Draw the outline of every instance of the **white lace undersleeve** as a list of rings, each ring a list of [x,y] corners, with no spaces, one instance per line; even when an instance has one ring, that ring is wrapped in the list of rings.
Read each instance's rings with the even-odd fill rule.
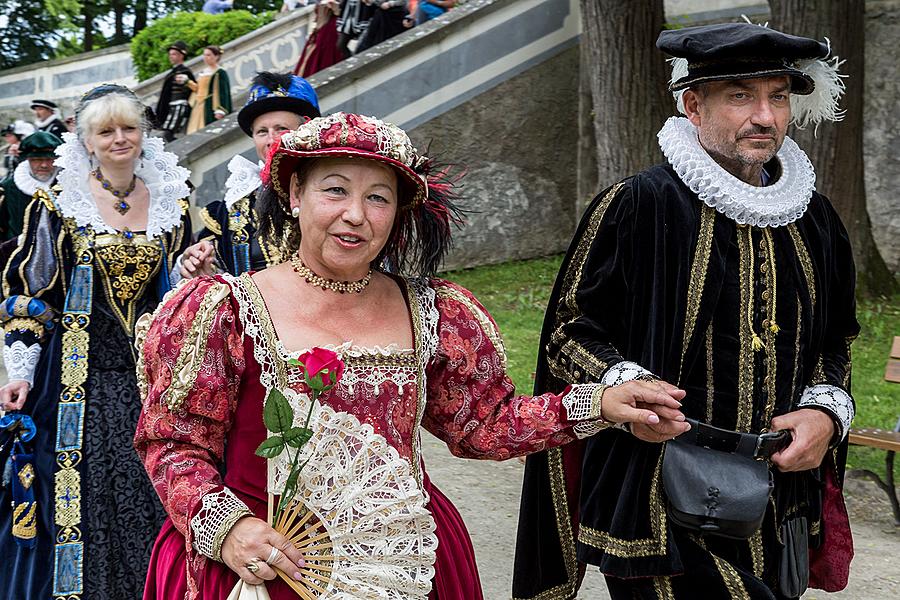
[[[143,156],[135,160],[135,173],[144,183],[148,190],[150,201],[146,234],[151,240],[180,225],[182,214],[179,200],[189,197],[190,192],[187,181],[191,171],[178,165],[178,158],[175,154],[165,151],[163,139],[143,135]],[[75,134],[67,132],[63,134],[64,144],[56,148],[57,160],[53,163],[62,169],[56,179],[62,190],[56,200],[62,215],[74,219],[78,226],[90,226],[98,233],[116,233],[116,229],[104,223],[90,190],[91,161],[87,151]]]
[[[224,203],[229,210],[239,200],[246,197],[252,192],[258,189],[262,184],[260,173],[263,166],[262,162],[254,163],[241,155],[236,155],[229,162],[227,166],[229,175],[225,183]]]
[[[611,426],[613,424],[602,420],[602,411],[601,400],[604,392],[608,386],[601,384],[593,383],[589,384],[575,384],[569,392],[563,397],[562,402],[566,411],[567,421],[579,421],[573,427],[576,436],[581,439],[591,436]]]
[[[224,488],[218,491],[209,493],[202,497],[200,509],[190,521],[190,525],[194,538],[193,544],[198,553],[221,562],[221,547],[224,540],[230,530],[239,519],[253,514],[246,505],[229,488]]]
[[[638,364],[630,361],[622,361],[611,366],[604,374],[601,379],[601,383],[607,386],[616,386],[632,380],[641,379],[656,378],[652,373]]]
[[[8,381],[21,380],[28,382],[30,387],[33,387],[34,381],[34,376],[41,353],[41,345],[37,343],[26,345],[22,340],[16,340],[10,345],[4,345],[3,350],[3,356],[4,362],[7,372]]]
[[[739,179],[720,166],[700,144],[695,126],[685,117],[670,117],[658,133],[659,146],[666,158],[683,182],[707,205],[740,224],[762,227],[776,227],[786,225],[802,217],[815,189],[815,173],[808,157],[788,136],[776,156],[780,163],[782,172],[778,180],[768,186],[753,186]]]
[[[848,433],[855,415],[854,405],[851,396],[844,390],[836,386],[825,384],[818,384],[804,388],[799,404],[799,408],[807,408],[813,406],[823,409],[833,416],[840,425],[839,439],[843,440]]]

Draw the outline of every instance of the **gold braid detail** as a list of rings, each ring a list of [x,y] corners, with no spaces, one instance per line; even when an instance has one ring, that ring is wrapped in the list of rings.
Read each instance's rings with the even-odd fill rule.
[[[679,382],[681,379],[685,356],[695,328],[699,312],[711,252],[716,211],[704,204],[701,209],[701,218],[698,239],[692,263],[691,272],[687,294],[686,322],[683,337],[681,359],[679,369]]]

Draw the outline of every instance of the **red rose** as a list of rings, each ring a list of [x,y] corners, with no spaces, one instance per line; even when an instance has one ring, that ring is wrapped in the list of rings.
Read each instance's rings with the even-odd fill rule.
[[[341,378],[345,367],[344,363],[334,351],[319,347],[316,347],[298,357],[296,363],[301,365],[305,380],[312,390],[323,391],[336,385]]]

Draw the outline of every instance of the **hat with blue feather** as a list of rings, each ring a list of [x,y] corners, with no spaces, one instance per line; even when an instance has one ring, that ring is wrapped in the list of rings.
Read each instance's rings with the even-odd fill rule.
[[[315,90],[304,78],[287,73],[260,72],[254,79],[250,88],[248,100],[238,114],[238,122],[241,128],[248,136],[252,136],[252,123],[259,116],[266,113],[276,111],[288,111],[310,119],[320,116],[318,100]]]

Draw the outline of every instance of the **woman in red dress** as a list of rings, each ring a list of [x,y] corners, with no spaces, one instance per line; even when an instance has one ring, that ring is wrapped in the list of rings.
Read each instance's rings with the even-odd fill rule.
[[[313,31],[309,35],[294,70],[294,74],[304,78],[308,78],[315,73],[340,62],[344,57],[337,44],[338,39],[337,24],[338,15],[340,11],[340,3],[336,0],[323,0],[315,7],[315,19]]]
[[[450,232],[458,214],[446,184],[428,176],[430,162],[419,154],[401,129],[372,118],[340,113],[311,120],[281,138],[262,173],[266,187],[259,204],[261,230],[291,242],[294,260],[254,273],[197,278],[184,283],[140,329],[142,345],[139,373],[145,403],[134,443],[170,516],[155,544],[144,598],[224,599],[239,581],[265,585],[272,600],[301,597],[275,571],[306,584],[316,598],[428,598],[444,600],[479,600],[482,595],[472,547],[459,513],[427,478],[421,453],[420,426],[441,438],[458,456],[500,460],[563,444],[619,423],[683,419],[678,409],[683,392],[661,382],[637,381],[614,387],[593,384],[573,385],[559,395],[517,396],[507,373],[503,341],[490,315],[466,289],[433,276],[450,243]],[[314,515],[321,541],[299,548],[269,525],[269,502],[285,490],[286,457],[263,459],[253,452],[269,434],[263,411],[274,388],[290,400],[295,425],[312,410],[310,450],[295,499]],[[346,365],[342,379],[317,400],[309,398],[300,367],[291,362],[317,346],[335,350]]]

